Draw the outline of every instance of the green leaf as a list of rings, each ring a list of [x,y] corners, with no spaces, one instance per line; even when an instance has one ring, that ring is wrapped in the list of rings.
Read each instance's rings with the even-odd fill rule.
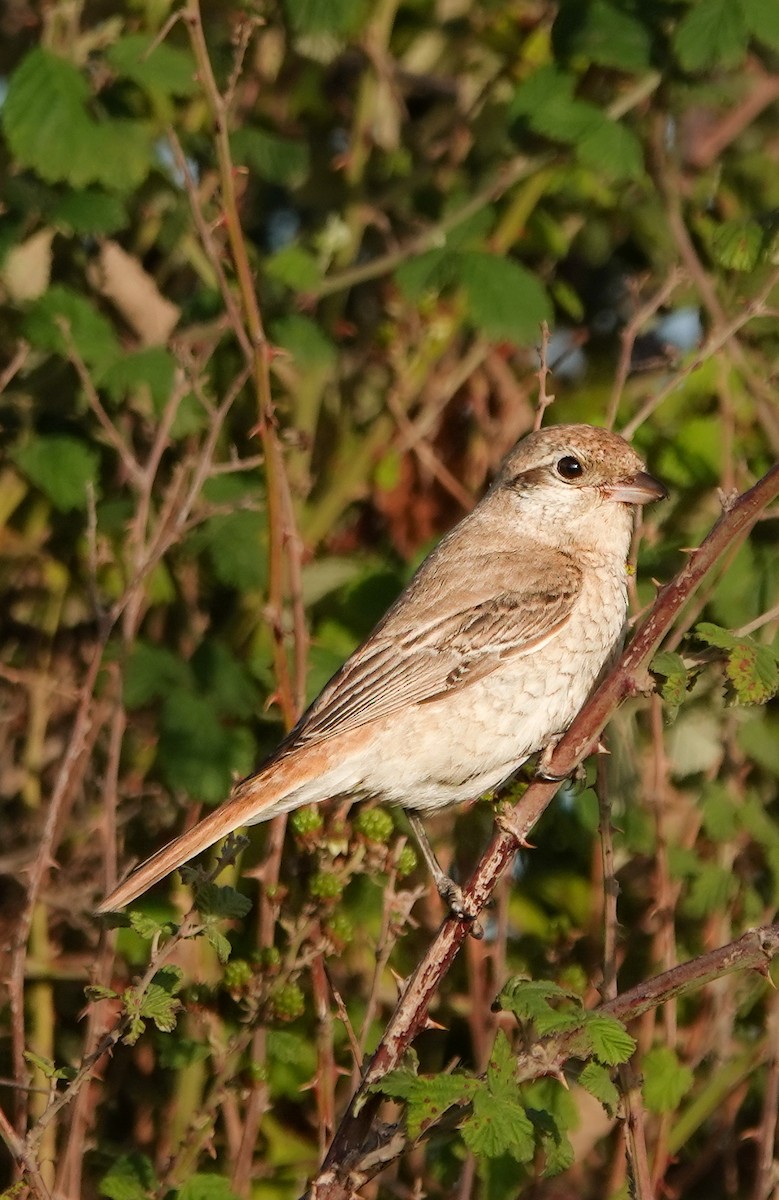
[[[508,1154],[519,1163],[531,1162],[535,1152],[535,1135],[533,1125],[519,1100],[511,1101],[494,1096],[487,1089],[482,1089],[473,1097],[473,1114],[464,1121],[462,1128],[462,1137],[467,1147],[476,1155],[484,1155],[490,1158]]]
[[[130,927],[143,939],[149,941],[162,931],[165,927],[162,923],[140,911],[136,910],[131,910],[128,915]]]
[[[680,655],[672,652],[663,651],[656,654],[650,665],[650,671],[661,678],[659,691],[670,710],[670,717],[675,716],[679,706],[683,703],[687,693],[688,681],[688,673],[683,660]]]
[[[416,256],[400,265],[395,273],[396,282],[406,296],[412,300],[419,300],[430,292],[437,294],[449,287],[457,278],[458,261],[455,254],[449,248],[438,248]]]
[[[201,643],[191,661],[193,673],[201,690],[208,695],[214,710],[220,716],[243,718],[252,716],[259,706],[257,689],[247,669],[238,661],[225,644],[210,637]]]
[[[309,35],[326,34],[340,36],[356,33],[365,20],[370,9],[365,0],[284,0],[284,6],[288,19],[296,33]]]
[[[693,632],[696,637],[707,644],[718,648],[731,649],[739,645],[738,638],[726,629],[709,622],[699,622]]]
[[[210,700],[178,689],[167,696],[161,711],[158,760],[165,779],[173,789],[184,791],[193,798],[213,804],[223,800],[230,790],[234,771],[245,765],[246,734],[225,729],[215,717]]]
[[[265,260],[265,273],[267,277],[298,291],[304,292],[314,289],[322,281],[322,271],[316,258],[300,246],[292,244],[284,247]]]
[[[458,255],[458,276],[468,298],[470,315],[475,325],[490,338],[509,341],[519,344],[533,344],[538,338],[540,322],[551,319],[551,308],[545,290],[533,275],[514,261],[487,253],[467,251]]]
[[[106,390],[114,404],[118,405],[124,402],[128,395],[147,388],[156,412],[160,412],[172,393],[176,367],[175,360],[168,350],[160,346],[156,346],[124,354],[111,363],[106,369],[97,375],[96,380],[100,387]]]
[[[85,78],[72,64],[43,48],[34,48],[23,60],[12,76],[2,113],[2,120],[9,146],[20,164],[31,168],[49,182],[67,182],[78,189],[95,183],[113,191],[128,190],[138,185],[147,175],[151,165],[151,134],[143,123],[127,119],[96,119],[88,108],[92,96]]]
[[[477,1081],[462,1074],[438,1075],[421,1078],[405,1068],[390,1072],[372,1089],[392,1098],[405,1101],[407,1105],[406,1120],[409,1137],[415,1140],[427,1126],[436,1120],[454,1104],[467,1104],[480,1086]]]
[[[740,823],[738,806],[725,783],[711,782],[705,785],[701,798],[701,807],[704,829],[708,837],[717,842],[728,842],[735,836]]]
[[[731,870],[725,868],[714,862],[699,862],[693,874],[683,905],[685,914],[693,917],[702,918],[714,913],[726,910],[737,886],[737,881]]]
[[[165,988],[156,983],[150,983],[147,988],[141,1000],[138,1015],[142,1018],[151,1020],[160,1032],[170,1032],[176,1027],[177,1015],[182,1008],[182,1003]]]
[[[247,915],[252,906],[251,901],[245,896],[228,886],[219,886],[209,881],[198,886],[196,899],[198,911],[203,915],[213,916],[222,919],[240,919]]]
[[[153,38],[140,34],[131,34],[122,37],[106,50],[106,59],[119,76],[130,79],[144,89],[161,92],[166,95],[185,96],[193,95],[199,90],[194,59],[189,51],[159,40],[152,50]]]
[[[582,164],[595,171],[601,171],[610,178],[616,180],[640,179],[644,172],[643,150],[639,139],[624,125],[605,118],[592,126],[576,144],[576,156]]]
[[[474,1094],[472,1115],[467,1118],[462,1127],[463,1140],[474,1153],[493,1158],[507,1153],[520,1163],[529,1162],[535,1153],[535,1130],[522,1102],[520,1089],[516,1079],[516,1066],[506,1035],[500,1030],[496,1037],[487,1072],[486,1086],[482,1085]]]
[[[644,1102],[649,1111],[659,1114],[675,1111],[692,1086],[694,1077],[691,1069],[680,1064],[675,1052],[668,1046],[658,1046],[647,1052],[643,1059],[642,1066],[644,1079],[642,1091]]]
[[[741,0],[744,18],[750,32],[755,39],[774,49],[779,49],[779,7],[774,3],[768,3],[764,0]]]
[[[499,994],[498,1001],[502,1010],[512,1012],[520,1020],[530,1020],[534,1022],[547,1018],[549,1014],[557,1012],[561,1004],[573,1004],[583,1018],[580,998],[575,992],[563,988],[554,982],[545,980],[530,980],[517,976],[508,980]]]
[[[594,1057],[602,1063],[612,1067],[628,1060],[635,1050],[636,1046],[635,1040],[630,1036],[622,1024],[616,1018],[596,1013],[587,1013],[584,1028],[591,1046]]]
[[[275,344],[287,351],[292,357],[299,370],[306,370],[320,367],[332,367],[336,363],[338,355],[334,343],[327,337],[318,324],[309,318],[298,314],[290,314],[285,317],[273,322],[270,327],[271,337]]]
[[[262,179],[275,184],[292,188],[300,186],[308,177],[310,170],[310,155],[308,147],[305,143],[278,135],[261,129],[245,127],[232,134],[230,142],[234,162],[248,165]]]
[[[18,448],[10,455],[18,467],[49,499],[56,509],[64,512],[86,508],[89,484],[96,490],[99,465],[99,454],[83,442],[66,435],[37,436],[25,445]]]
[[[232,1189],[228,1180],[224,1177],[209,1173],[200,1173],[192,1175],[182,1186],[177,1193],[177,1200],[238,1200],[237,1195]]]
[[[33,346],[68,358],[69,339],[84,362],[99,375],[120,358],[122,352],[120,343],[110,322],[83,296],[61,285],[54,285],[30,307],[24,322],[24,334]]]
[[[747,48],[748,32],[741,3],[736,0],[695,0],[677,27],[674,38],[674,44],[680,63],[685,70],[693,72],[716,66],[734,67],[742,61]]]
[[[118,196],[96,188],[91,188],[79,191],[68,191],[57,200],[50,213],[51,223],[76,235],[109,235],[127,227],[129,220],[126,206]]]
[[[743,639],[728,655],[726,672],[734,688],[738,702],[745,705],[764,704],[774,696],[779,689],[779,666],[775,652],[770,648]]]
[[[144,1155],[138,1152],[133,1152],[117,1159],[99,1182],[99,1194],[111,1200],[147,1200],[150,1195],[157,1190],[157,1181],[151,1161]]]
[[[568,0],[561,5],[553,29],[553,42],[563,56],[581,58],[593,63],[623,71],[637,73],[648,69],[651,64],[651,40],[649,30],[643,22],[620,6],[602,0],[586,3],[582,0]]]
[[[163,647],[157,646],[139,639],[134,644],[124,672],[124,703],[131,710],[148,705],[152,700],[164,698],[173,687],[187,690],[193,686],[193,675],[190,665],[180,656]]]
[[[211,560],[214,572],[219,581],[240,591],[258,591],[263,588],[266,578],[266,566],[265,543],[266,531],[264,517],[259,513],[248,511],[239,511],[232,513],[216,515],[206,520],[190,544],[205,548]]]
[[[579,1074],[579,1083],[602,1104],[609,1115],[613,1116],[617,1109],[619,1102],[619,1092],[612,1080],[609,1070],[599,1063],[588,1062]]]
[[[221,964],[225,964],[229,961],[232,951],[232,946],[228,938],[217,928],[212,924],[207,924],[204,930],[204,934],[208,942],[212,947],[217,955],[218,959]]]
[[[763,256],[766,248],[766,230],[755,220],[734,220],[724,221],[717,226],[711,238],[710,246],[712,255],[717,263],[726,269],[745,272],[752,272]]]

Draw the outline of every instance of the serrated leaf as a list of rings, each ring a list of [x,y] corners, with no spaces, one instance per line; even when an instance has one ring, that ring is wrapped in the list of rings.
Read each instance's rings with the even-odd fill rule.
[[[155,919],[138,910],[131,910],[128,914],[129,925],[142,939],[150,941],[164,929],[164,925]]]
[[[728,677],[733,685],[739,703],[747,705],[764,704],[774,696],[779,688],[779,666],[775,653],[768,647],[759,645],[750,641],[742,640],[729,652],[726,667]]]
[[[579,1083],[603,1105],[609,1115],[613,1116],[617,1109],[619,1102],[619,1092],[612,1080],[609,1070],[599,1063],[588,1062],[579,1074]]]
[[[117,1159],[99,1182],[99,1194],[111,1200],[146,1200],[157,1189],[157,1182],[152,1164],[146,1156],[138,1152],[133,1152]]]
[[[11,456],[18,467],[49,499],[56,508],[64,512],[86,508],[89,486],[96,494],[99,463],[99,457],[96,451],[82,442],[66,435],[40,436],[15,450]]]
[[[24,321],[24,334],[33,346],[68,357],[68,337],[85,363],[97,373],[103,372],[121,356],[121,346],[109,321],[84,297],[61,285],[54,285],[29,309]]]
[[[374,1089],[389,1097],[403,1101],[407,1104],[406,1121],[409,1137],[415,1140],[426,1126],[438,1119],[445,1111],[454,1105],[468,1103],[480,1085],[477,1081],[461,1074],[441,1075],[420,1077],[405,1069],[389,1072]]]
[[[666,1046],[657,1046],[644,1055],[642,1063],[643,1082],[642,1093],[645,1105],[651,1112],[659,1114],[675,1111],[692,1086],[694,1077],[691,1068],[681,1065],[673,1050]]]
[[[569,1002],[581,1011],[581,1001],[576,993],[551,981],[543,980],[529,980],[518,977],[511,977],[504,986],[497,998],[503,1011],[511,1011],[520,1020],[536,1020],[547,1015],[550,1010],[554,1011],[551,1002]]]
[[[244,127],[230,136],[233,161],[247,165],[261,178],[271,183],[294,188],[305,182],[310,170],[310,153],[307,145],[303,142],[280,136],[265,130]]]
[[[474,324],[490,338],[513,342],[520,345],[532,344],[537,340],[540,322],[551,319],[551,307],[545,290],[533,275],[514,261],[478,251],[466,251],[459,254],[457,260],[457,274],[467,297],[470,316]]]
[[[147,988],[141,999],[138,1014],[142,1019],[151,1020],[160,1032],[170,1032],[176,1027],[177,1015],[182,1007],[181,1002],[166,989],[153,981]]]
[[[748,33],[741,4],[730,0],[695,0],[677,27],[674,38],[674,44],[680,63],[685,70],[693,72],[714,66],[734,67],[742,61],[747,48]]]
[[[520,1090],[515,1078],[515,1065],[508,1041],[504,1033],[498,1032],[488,1068],[486,1086],[480,1086],[473,1096],[473,1111],[463,1124],[462,1131],[463,1140],[474,1153],[494,1157],[507,1153],[520,1163],[531,1161],[535,1151],[535,1130],[522,1102]]]
[[[196,899],[198,911],[203,915],[227,919],[241,919],[251,910],[252,904],[248,898],[229,886],[220,886],[210,881],[197,887],[197,894]]]
[[[144,89],[161,92],[166,95],[185,96],[194,95],[198,90],[195,61],[189,51],[164,41],[157,41],[152,50],[154,39],[143,34],[128,34],[119,39],[106,50],[106,59],[119,76],[130,79]]]
[[[636,1042],[617,1019],[603,1014],[588,1013],[584,1026],[594,1057],[603,1064],[610,1066],[617,1065],[628,1060],[635,1050]]]
[[[728,630],[709,622],[699,622],[693,632],[696,637],[707,644],[720,648],[730,649],[738,645],[738,639]]]
[[[197,1173],[188,1178],[177,1193],[177,1200],[239,1200],[236,1194],[232,1189],[229,1182],[225,1177],[207,1173]]]
[[[49,182],[67,182],[77,189],[96,184],[115,191],[130,190],[144,179],[151,166],[151,137],[145,125],[138,121],[112,118],[96,119],[88,108],[91,93],[85,78],[72,64],[39,46],[26,56],[12,76],[2,113],[2,118],[8,142],[19,163],[32,169]]]

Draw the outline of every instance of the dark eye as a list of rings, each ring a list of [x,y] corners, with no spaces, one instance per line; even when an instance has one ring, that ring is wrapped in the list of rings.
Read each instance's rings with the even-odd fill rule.
[[[580,477],[583,473],[583,467],[579,460],[573,456],[569,455],[563,457],[557,462],[556,467],[558,473],[565,481],[572,481]]]

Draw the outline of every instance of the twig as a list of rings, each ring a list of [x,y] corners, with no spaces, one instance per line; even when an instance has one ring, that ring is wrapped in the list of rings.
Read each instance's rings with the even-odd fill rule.
[[[547,393],[546,389],[550,368],[548,364],[548,349],[550,338],[550,331],[547,321],[542,321],[541,326],[541,344],[538,351],[539,355],[539,367],[537,375],[539,385],[535,419],[533,426],[534,431],[539,430],[543,422],[544,412],[555,401],[555,396]]]

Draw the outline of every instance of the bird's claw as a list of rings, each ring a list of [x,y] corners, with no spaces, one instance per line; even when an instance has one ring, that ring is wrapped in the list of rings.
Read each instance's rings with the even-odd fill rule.
[[[453,880],[446,875],[437,882],[439,894],[448,908],[451,915],[469,925],[470,936],[477,940],[481,940],[484,936],[484,931],[476,915],[468,910],[462,888]]]

